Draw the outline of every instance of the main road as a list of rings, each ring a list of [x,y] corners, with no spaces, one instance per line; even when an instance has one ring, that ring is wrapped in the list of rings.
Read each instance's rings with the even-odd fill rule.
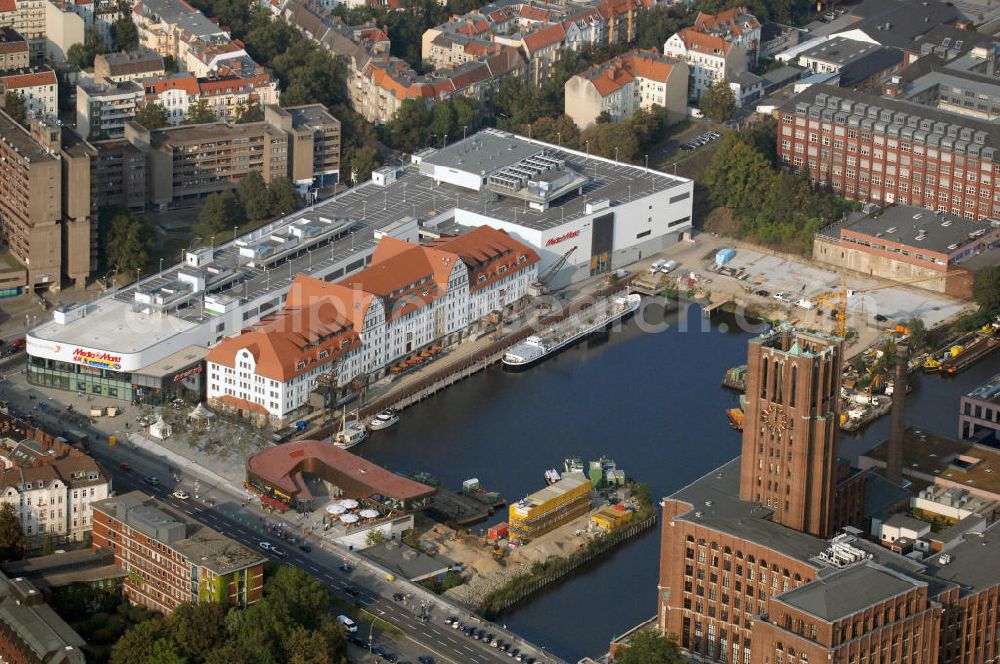
[[[268,554],[277,562],[296,566],[328,585],[336,593],[353,601],[372,615],[402,631],[420,654],[431,653],[436,661],[454,664],[486,664],[513,661],[502,653],[447,626],[443,621],[450,615],[458,615],[463,621],[493,633],[547,664],[563,664],[561,660],[531,645],[500,627],[445,604],[443,599],[428,601],[428,620],[423,620],[409,607],[418,608],[417,602],[407,599],[397,603],[392,595],[411,588],[398,581],[391,583],[374,571],[370,564],[353,552],[327,550],[311,540],[312,552],[305,553],[293,546],[282,546],[287,555],[280,559]],[[197,499],[181,500],[173,496],[175,471],[165,461],[143,451],[126,445],[110,447],[100,441],[106,436],[92,427],[86,417],[65,412],[38,390],[20,391],[9,381],[0,379],[0,397],[9,404],[12,414],[30,415],[38,426],[56,436],[67,427],[87,430],[94,439],[88,451],[111,474],[116,492],[137,489],[156,497],[204,524],[255,550],[261,541],[275,539],[268,536],[271,524],[266,518],[243,507],[243,497],[235,496],[226,486],[215,486],[204,477],[186,477],[180,479],[188,493],[196,480],[202,488]],[[142,478],[154,474],[162,480],[156,487],[147,483]],[[348,560],[354,569],[349,573],[341,571],[340,566]],[[121,469],[121,462],[127,462],[132,470]],[[405,597],[412,598],[413,592],[404,592]],[[347,589],[360,594],[352,596]]]

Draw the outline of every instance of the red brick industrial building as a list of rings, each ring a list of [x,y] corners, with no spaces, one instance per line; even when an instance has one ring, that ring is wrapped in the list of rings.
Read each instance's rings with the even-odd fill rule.
[[[880,478],[850,468],[837,460],[838,397],[843,348],[841,340],[782,327],[750,341],[743,454],[664,499],[657,626],[697,659],[738,664],[803,664],[823,662],[846,664],[968,664],[994,662],[1000,654],[998,619],[1000,584],[1000,526],[956,545],[949,553],[918,562],[856,536],[861,532],[847,525],[862,522],[867,488],[890,485]]]
[[[814,85],[791,99],[778,109],[778,158],[793,169],[806,173],[812,181],[850,199],[881,204],[912,205],[977,220],[1000,215],[1000,166],[995,149],[1000,142],[1000,130],[996,124],[953,114],[916,104],[823,85]]]
[[[168,615],[183,602],[217,601],[232,606],[246,606],[259,600],[263,593],[263,568],[265,559],[256,552],[189,518],[137,490],[93,504],[93,547],[108,549],[114,553],[115,562],[125,570],[124,591],[130,601]]]

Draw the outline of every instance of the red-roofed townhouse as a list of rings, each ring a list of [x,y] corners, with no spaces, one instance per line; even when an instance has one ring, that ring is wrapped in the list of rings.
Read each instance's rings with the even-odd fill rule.
[[[701,32],[694,28],[686,28],[671,36],[665,43],[663,50],[665,56],[685,61],[689,66],[689,97],[694,100],[700,99],[708,89],[717,82],[734,78],[737,74],[747,71],[745,49],[722,37]]]
[[[198,100],[199,92],[199,86],[198,79],[192,74],[185,72],[181,72],[169,76],[141,81],[145,89],[145,102],[159,104],[166,110],[169,124],[179,124],[183,121],[191,104]]]
[[[569,79],[565,85],[565,111],[579,127],[584,128],[595,124],[600,113],[607,112],[615,122],[631,116],[636,110],[656,105],[667,109],[669,122],[678,122],[686,116],[688,84],[688,67],[684,62],[660,56],[655,50],[645,51],[636,50],[622,55],[595,66]]]
[[[493,311],[514,305],[526,295],[528,287],[537,277],[538,253],[502,231],[484,225],[457,237],[442,238],[431,245],[421,245],[383,236],[367,268],[336,283],[299,275],[289,291],[282,311],[262,320],[239,336],[224,340],[206,356],[208,403],[260,421],[282,424],[293,419],[308,400],[320,376],[330,376],[332,385],[343,390],[355,377],[379,376],[407,356],[435,344],[458,341],[472,325]]]
[[[25,99],[28,113],[34,115],[53,116],[57,114],[58,83],[55,72],[48,66],[37,67],[0,72],[0,93],[13,92],[22,95]]]

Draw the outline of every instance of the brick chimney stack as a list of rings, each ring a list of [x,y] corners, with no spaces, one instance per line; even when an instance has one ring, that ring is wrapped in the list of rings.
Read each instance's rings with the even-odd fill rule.
[[[903,441],[903,436],[906,428],[905,411],[905,403],[908,380],[907,373],[909,357],[909,347],[907,341],[900,341],[896,347],[896,368],[892,400],[891,427],[887,454],[886,477],[894,483],[902,485]]]

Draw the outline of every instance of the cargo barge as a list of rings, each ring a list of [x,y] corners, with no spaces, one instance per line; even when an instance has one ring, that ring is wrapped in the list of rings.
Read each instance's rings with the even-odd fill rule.
[[[747,366],[746,364],[727,369],[722,380],[722,385],[727,388],[741,392],[744,392],[746,388]]]
[[[928,373],[940,373],[948,375],[954,375],[964,370],[985,357],[1000,347],[1000,323],[994,322],[979,329],[968,333],[948,343],[945,347],[929,356],[923,363],[923,370]]]
[[[502,361],[505,368],[511,370],[525,369],[538,363],[578,341],[596,332],[638,310],[641,298],[638,294],[629,294],[606,299],[556,324],[537,335],[531,336],[510,348],[503,356]]]

